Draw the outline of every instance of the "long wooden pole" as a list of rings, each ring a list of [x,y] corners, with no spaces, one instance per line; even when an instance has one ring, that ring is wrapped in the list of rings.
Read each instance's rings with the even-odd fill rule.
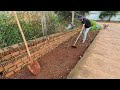
[[[15,10],[14,13],[17,23],[18,26],[21,34],[26,48],[28,55],[29,57],[30,55],[30,51],[29,51],[27,43],[22,29],[19,21]]]
[[[82,30],[81,30],[76,40],[77,41],[75,41],[73,46],[75,46],[79,38],[82,33]]]
[[[28,66],[28,68],[34,75],[38,75],[40,71],[40,66],[38,62],[37,61],[33,61],[31,57],[30,52],[28,48],[28,46],[23,32],[19,21],[17,15],[15,11],[14,12],[15,18],[16,20],[20,31],[23,39],[24,41],[25,46],[27,51],[29,60],[31,60],[31,62]]]

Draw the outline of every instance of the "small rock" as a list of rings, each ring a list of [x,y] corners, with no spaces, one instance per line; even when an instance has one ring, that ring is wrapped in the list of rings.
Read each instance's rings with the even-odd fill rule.
[[[67,71],[69,70],[68,68]]]
[[[82,56],[79,56],[80,59]]]

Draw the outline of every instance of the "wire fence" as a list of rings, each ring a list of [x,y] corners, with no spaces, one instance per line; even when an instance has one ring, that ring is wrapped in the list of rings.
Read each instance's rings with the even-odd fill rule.
[[[65,32],[69,30],[70,29],[66,29],[69,23],[73,22],[73,20],[72,13],[68,14],[69,13],[64,13],[66,14],[62,16],[61,13],[59,13],[55,11],[17,11],[17,15],[21,25],[23,31],[26,39],[28,42],[28,40],[32,40],[38,38],[61,32]],[[6,47],[15,44],[22,42],[23,42],[23,40],[18,28],[17,23],[15,19],[14,15],[12,11],[0,11],[0,48]],[[80,25],[80,24],[76,18],[74,18],[74,23],[76,26],[76,27]]]

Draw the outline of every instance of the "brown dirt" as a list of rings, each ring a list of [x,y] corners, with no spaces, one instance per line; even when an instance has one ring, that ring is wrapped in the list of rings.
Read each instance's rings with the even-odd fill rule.
[[[78,34],[73,37],[69,40],[67,42],[63,43],[53,50],[42,57],[41,58],[40,57],[38,61],[42,69],[41,70],[40,74],[36,76],[32,75],[30,71],[26,68],[25,68],[21,70],[17,73],[13,75],[10,79],[66,79],[68,74],[69,74],[69,73],[74,67],[80,59],[79,55],[80,56],[83,56],[84,53],[92,41],[95,37],[97,35],[98,31],[95,32],[91,31],[88,34],[88,36],[86,41],[83,45],[81,42],[82,42],[82,38],[80,36],[80,40],[79,38],[77,45],[77,48],[73,48],[71,47],[73,44]]]

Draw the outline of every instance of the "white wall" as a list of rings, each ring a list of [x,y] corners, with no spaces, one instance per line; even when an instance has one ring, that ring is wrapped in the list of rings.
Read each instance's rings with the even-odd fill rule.
[[[101,20],[99,17],[101,11],[90,11],[89,15],[86,15],[86,18],[96,20]],[[114,16],[109,20],[113,21],[120,21],[120,14],[117,14],[116,17]],[[109,18],[110,17],[106,17],[102,20],[108,20]]]

